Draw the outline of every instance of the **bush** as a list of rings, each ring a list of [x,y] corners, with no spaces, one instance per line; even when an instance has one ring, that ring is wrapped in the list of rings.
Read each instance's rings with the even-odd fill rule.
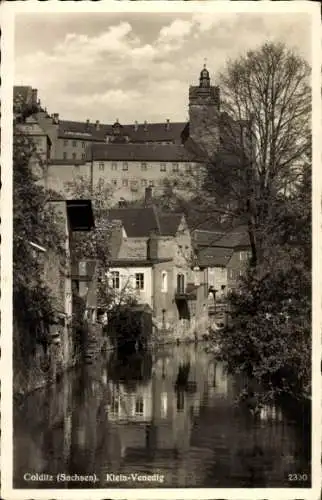
[[[272,399],[279,395],[289,395],[294,398],[300,399],[310,397],[311,385],[311,291],[310,275],[301,265],[293,265],[288,268],[273,270],[260,277],[258,271],[250,271],[241,284],[239,290],[230,296],[233,312],[233,318],[234,328],[228,331],[218,333],[217,340],[221,348],[221,357],[227,362],[228,368],[231,372],[241,372],[246,373],[248,377],[252,378],[267,391],[265,395],[267,399]]]

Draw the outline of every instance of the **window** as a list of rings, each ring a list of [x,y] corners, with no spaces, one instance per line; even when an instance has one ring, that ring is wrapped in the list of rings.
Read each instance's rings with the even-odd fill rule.
[[[76,153],[72,153],[72,159],[75,160],[76,160]]]
[[[112,288],[117,290],[120,289],[120,273],[117,271],[113,271],[112,274]]]
[[[180,293],[184,293],[185,291],[185,276],[182,274],[178,274],[177,277],[177,292]]]
[[[99,163],[99,169],[100,171],[104,171],[105,166],[104,163],[100,162],[102,163]]]
[[[123,187],[127,187],[128,185],[128,179],[123,179],[122,181],[122,185]]]
[[[142,179],[141,181],[141,185],[143,186],[147,186],[147,180],[146,179]]]
[[[179,412],[184,410],[185,396],[184,392],[182,391],[178,391],[177,394],[177,411]]]
[[[78,265],[78,268],[79,276],[86,276],[87,274],[87,262],[85,261],[80,261]]]
[[[135,401],[135,411],[136,415],[143,415],[144,411],[144,403],[143,398],[142,396],[138,396]]]
[[[89,289],[87,282],[81,281],[79,283],[79,295],[80,297],[84,297],[86,296],[88,292],[88,287]]]
[[[127,171],[128,169],[128,163],[127,162],[123,162],[123,166],[122,167],[123,171]]]
[[[110,413],[118,414],[119,410],[119,400],[118,396],[113,395],[112,398],[110,411],[112,412]]]
[[[115,162],[113,162],[111,166],[112,171],[113,170],[117,170],[117,163]]]
[[[82,143],[82,148],[85,149],[86,145],[84,141]]]
[[[85,155],[86,157],[85,153],[82,153],[82,159],[85,159]]]
[[[73,140],[75,141],[72,141],[72,146],[75,147],[77,146],[77,141]]]
[[[167,280],[167,273],[166,271],[162,271],[161,278],[161,291],[163,292],[167,292],[168,287]]]
[[[116,187],[117,185],[117,179],[112,179],[112,185]]]
[[[191,164],[187,164],[185,168],[186,172],[187,173],[191,173]]]
[[[144,162],[142,162],[141,165],[141,169],[142,171],[146,171],[147,169],[147,164]]]
[[[239,255],[240,257],[240,261],[248,261],[250,258],[250,252],[248,251],[240,251]]]
[[[152,187],[154,187],[154,181],[152,180],[149,181],[149,186]]]
[[[68,146],[68,140],[64,140],[64,146]]]
[[[144,288],[144,274],[142,273],[136,273],[135,276],[135,286],[137,290],[143,290]]]
[[[163,172],[167,171],[166,170],[166,164],[165,163],[161,163],[160,167],[160,171]]]
[[[63,159],[66,160],[67,158],[67,153],[65,152],[63,152]]]
[[[183,249],[182,245],[178,245],[177,255],[180,256],[184,255],[183,254]]]
[[[174,163],[173,162],[172,167],[173,172],[178,172],[179,170],[179,168],[178,163]]]

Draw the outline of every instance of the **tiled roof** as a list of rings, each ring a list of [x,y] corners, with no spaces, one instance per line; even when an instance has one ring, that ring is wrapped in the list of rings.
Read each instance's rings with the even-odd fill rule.
[[[161,213],[162,214],[158,214],[158,216],[160,224],[161,234],[165,236],[175,236],[178,230],[180,224],[184,215],[176,213],[171,213],[167,214]]]
[[[233,249],[217,247],[204,247],[199,249],[198,254],[198,263],[200,267],[225,267],[228,263],[230,259],[233,254]]]
[[[148,161],[171,162],[188,162],[195,161],[196,157],[185,147],[181,145],[172,144],[168,145],[152,144],[134,144],[128,143],[126,144],[93,144],[90,151],[87,152],[87,158],[99,161],[107,160],[110,161]]]
[[[167,127],[166,123],[153,123],[145,125],[140,124],[137,128],[133,125],[124,125],[124,133],[130,137],[132,141],[137,142],[144,142],[149,141],[153,142],[158,141],[165,141],[181,142],[181,135],[185,126],[185,123],[180,122],[178,123],[170,123],[168,127]]]
[[[225,235],[215,243],[215,247],[231,248],[242,247],[249,247],[250,245],[249,237],[248,232],[246,226],[237,227]]]
[[[71,121],[61,120],[60,119],[58,129],[58,137],[62,138],[71,139],[75,138],[86,140],[90,140],[105,141],[105,135],[112,135],[112,125],[108,125],[100,124],[98,130],[95,123],[91,123]]]
[[[186,123],[182,122],[177,123],[170,123],[168,127],[166,123],[158,123],[131,125],[122,125],[122,133],[130,138],[130,141],[137,142],[152,142],[161,141],[165,142],[169,141],[174,142],[181,142],[181,135]],[[95,123],[78,122],[74,121],[59,120],[58,136],[62,138],[81,138],[90,140],[105,141],[105,137],[113,134],[113,128],[111,124],[99,124],[98,129]]]
[[[123,208],[111,209],[108,216],[110,220],[120,220],[128,237],[149,237],[152,232],[160,236],[175,236],[184,215],[176,213],[164,213],[160,212],[153,206],[150,207],[131,208],[127,207]]]
[[[152,232],[159,234],[160,233],[160,229],[155,211],[152,207],[144,207],[140,208],[125,208],[111,209],[109,212],[109,220],[118,220],[122,221],[123,226],[128,237],[149,237]]]
[[[223,237],[224,233],[224,231],[218,228],[218,231],[199,230],[195,230],[193,234],[193,238],[195,245],[199,247],[206,246],[211,246],[221,238]]]

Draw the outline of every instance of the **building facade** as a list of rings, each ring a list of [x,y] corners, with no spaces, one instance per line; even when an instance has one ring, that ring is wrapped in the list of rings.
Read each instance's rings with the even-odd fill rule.
[[[219,88],[212,86],[208,70],[204,67],[201,72],[198,86],[191,86],[189,90],[189,122],[172,123],[168,118],[164,123],[138,123],[122,125],[118,120],[113,124],[102,124],[97,120],[93,123],[88,120],[81,122],[61,120],[57,112],[50,116],[37,99],[37,91],[33,88],[33,98],[38,104],[38,111],[34,116],[51,141],[50,162],[48,173],[48,186],[63,192],[65,183],[77,181],[78,176],[83,176],[93,185],[103,181],[111,185],[114,199],[124,198],[128,200],[135,200],[143,197],[145,188],[149,186],[153,187],[156,193],[162,193],[169,182],[173,186],[186,190],[186,183],[192,182],[204,164],[206,158],[216,150],[219,144],[220,102]]]
[[[123,296],[133,296],[141,303],[147,304],[151,307],[156,324],[161,328],[170,329],[181,322],[187,327],[191,327],[199,316],[206,306],[207,294],[207,287],[205,283],[205,273],[201,270],[194,270],[192,259],[192,242],[190,232],[183,215],[174,213],[162,213],[153,206],[147,206],[143,208],[121,208],[111,210],[109,214],[110,221],[118,221],[119,223],[115,230],[119,231],[120,237],[114,239],[118,246],[117,251],[113,250],[114,257],[111,263],[108,274],[110,287],[117,290],[117,300]]]

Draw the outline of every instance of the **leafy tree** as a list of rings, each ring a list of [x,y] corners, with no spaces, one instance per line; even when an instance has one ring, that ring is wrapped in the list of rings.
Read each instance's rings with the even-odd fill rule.
[[[307,165],[305,172],[295,191],[283,206],[283,211],[279,212],[279,230],[269,234],[270,248],[274,248],[274,252],[267,252],[264,265],[250,270],[242,280],[239,289],[230,296],[233,309],[234,330],[218,334],[217,340],[221,347],[221,354],[232,371],[244,371],[267,389],[265,398],[274,398],[278,395],[287,394],[298,399],[309,397],[311,389],[311,349],[312,345],[311,322],[311,221],[310,170]]]
[[[104,270],[108,269],[109,257],[109,249],[108,245],[110,236],[111,226],[107,221],[107,213],[110,206],[111,194],[111,190],[109,186],[102,181],[92,187],[86,178],[80,176],[76,182],[71,182],[67,183],[66,188],[67,197],[85,199],[91,199],[93,206],[95,222],[95,228],[91,233],[85,232],[79,232],[73,235],[73,253],[75,260],[97,259],[100,265],[100,269]]]
[[[13,290],[14,324],[19,328],[14,328],[14,340],[15,352],[23,361],[28,362],[30,356],[34,351],[37,340],[43,339],[44,330],[53,318],[55,305],[54,298],[44,279],[42,254],[34,249],[33,243],[45,248],[49,252],[54,252],[63,262],[64,252],[62,244],[64,239],[59,218],[48,203],[48,193],[37,183],[37,179],[32,171],[31,160],[36,152],[31,138],[22,133],[20,125],[16,123],[14,127],[13,151]]]

